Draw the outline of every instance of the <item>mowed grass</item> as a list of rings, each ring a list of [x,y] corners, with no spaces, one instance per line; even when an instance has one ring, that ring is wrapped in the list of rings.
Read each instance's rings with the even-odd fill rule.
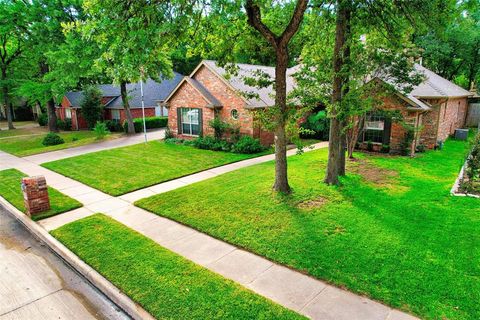
[[[327,159],[327,149],[305,153],[300,156],[289,157],[289,179],[294,191],[290,197],[272,194],[274,167],[272,162],[249,167],[169,192],[138,201],[137,205],[160,215],[174,219],[209,234],[321,279],[428,319],[480,319],[480,200],[476,199],[450,196],[449,192],[468,151],[468,143],[449,140],[442,151],[431,151],[416,158],[361,155],[362,160],[351,165],[349,174],[343,179],[341,187],[328,187],[323,182]],[[352,174],[352,170],[364,175]]]
[[[0,131],[0,150],[20,157],[47,152],[65,149],[103,141],[97,139],[95,133],[92,131],[82,131],[62,132],[58,134],[66,143],[52,146],[44,146],[42,143],[43,139],[48,132],[48,131],[43,128],[37,127],[39,128],[30,128]],[[104,139],[111,139],[118,138],[121,134],[110,134]]]
[[[153,141],[146,144],[141,144],[97,152],[42,164],[42,166],[84,183],[112,195],[116,196],[166,181],[229,163],[250,158],[256,156],[198,149],[188,146],[165,143],[161,141]]]
[[[0,170],[0,195],[4,198],[19,210],[23,212],[26,212],[24,204],[23,194],[21,188],[21,179],[27,175],[15,169]],[[81,203],[65,195],[54,188],[48,187],[49,196],[51,207],[51,209],[47,211],[32,217],[35,221],[56,215],[68,211],[81,207]]]
[[[58,239],[77,255],[158,319],[305,319],[299,315],[272,302],[202,267],[195,264],[155,243],[155,242],[102,214],[97,214],[66,225],[53,231],[52,235]]]

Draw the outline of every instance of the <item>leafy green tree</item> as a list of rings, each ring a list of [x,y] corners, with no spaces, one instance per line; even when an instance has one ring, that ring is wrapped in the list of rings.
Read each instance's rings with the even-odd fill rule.
[[[454,4],[450,14],[443,25],[438,28],[430,30],[427,34],[416,37],[415,43],[424,50],[422,55],[424,59],[424,64],[447,79],[455,81],[466,88],[470,88],[475,81],[480,78],[480,2],[468,0],[470,1],[460,1]]]
[[[79,74],[75,71],[83,64],[75,63],[66,64],[62,63],[78,55],[82,57],[84,50],[89,50],[85,45],[82,50],[75,52],[71,51],[60,59],[61,53],[66,54],[68,46],[66,34],[64,32],[64,26],[78,21],[84,18],[80,0],[57,1],[53,0],[31,0],[27,9],[29,37],[28,48],[24,53],[25,59],[31,65],[31,70],[27,77],[22,82],[17,93],[27,98],[33,103],[37,102],[46,105],[48,117],[48,126],[50,131],[58,131],[55,110],[55,104],[66,91],[78,85]]]
[[[246,0],[245,7],[249,24],[254,28],[266,39],[273,49],[275,53],[275,79],[274,81],[275,95],[274,119],[275,127],[275,181],[273,187],[275,191],[286,193],[290,193],[291,189],[288,182],[286,148],[287,140],[286,125],[288,112],[287,109],[287,94],[286,75],[289,59],[289,54],[288,47],[289,43],[299,28],[304,16],[308,4],[308,0],[298,0],[295,7],[292,15],[283,31],[279,34],[274,33],[270,27],[266,25],[262,18],[260,5],[252,0]]]
[[[328,106],[330,122],[329,156],[325,180],[326,184],[339,184],[339,176],[345,175],[345,150],[347,146],[347,132],[353,120],[373,106],[369,99],[363,99],[362,88],[376,70],[380,70],[395,82],[408,84],[419,80],[417,75],[412,75],[412,63],[409,58],[416,53],[411,44],[414,32],[421,33],[425,31],[423,24],[433,17],[432,12],[441,14],[441,1],[416,1],[401,2],[386,0],[372,2],[360,0],[337,0],[334,5],[334,12],[329,6],[314,6],[314,13],[317,9],[318,20],[313,18],[312,26],[317,26],[308,30],[312,40],[306,44],[302,56],[304,64],[305,75],[301,81],[305,87],[300,90],[307,93],[314,92],[306,96],[316,97]],[[309,77],[315,81],[309,84],[305,84]],[[407,86],[404,90],[412,89]],[[365,45],[365,40],[370,45]]]
[[[168,1],[149,1],[145,0],[137,1],[93,0],[85,0],[84,8],[88,14],[88,18],[85,23],[79,26],[84,38],[97,44],[100,50],[100,54],[95,63],[113,82],[120,85],[122,100],[128,124],[128,133],[134,133],[135,131],[128,98],[127,83],[133,83],[148,78],[157,79],[172,76],[171,48],[175,45],[173,41],[181,37],[185,29],[189,27],[189,19],[193,16],[193,12],[196,8],[191,1],[182,0]]]
[[[83,92],[84,96],[81,105],[82,116],[84,117],[87,123],[89,129],[93,129],[98,121],[102,120],[103,112],[102,93],[95,85],[89,85],[84,88]]]
[[[18,1],[0,1],[0,84],[2,91],[2,98],[9,129],[14,129],[13,120],[11,110],[10,96],[11,96],[10,90],[13,84],[12,73],[12,65],[21,58],[23,53],[26,48],[26,44],[29,34],[25,11],[27,7],[25,3]]]

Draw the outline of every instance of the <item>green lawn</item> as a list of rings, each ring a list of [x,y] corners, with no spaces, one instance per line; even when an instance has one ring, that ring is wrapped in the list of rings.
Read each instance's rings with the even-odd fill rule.
[[[83,260],[95,269],[158,319],[303,319],[301,316],[270,301],[202,267],[197,265],[162,247],[146,237],[101,214],[97,214],[60,227],[51,233]]]
[[[166,181],[225,164],[253,157],[256,155],[247,155],[196,149],[188,146],[165,143],[160,141],[153,141],[146,144],[141,144],[92,153],[42,164],[42,166],[84,183],[112,195],[116,196]]]
[[[0,195],[4,198],[19,210],[25,212],[24,202],[21,187],[21,179],[27,175],[15,169],[8,169],[6,170],[0,171]],[[53,188],[49,187],[48,189],[51,207],[50,210],[32,217],[33,220],[39,220],[81,207],[82,204]]]
[[[443,151],[431,151],[416,158],[380,156],[361,156],[362,161],[352,164],[350,169],[363,175],[349,173],[343,180],[341,187],[328,187],[322,183],[327,161],[327,149],[310,152],[289,158],[289,176],[294,192],[291,196],[277,196],[272,193],[274,167],[272,162],[242,169],[166,193],[141,200],[137,203],[140,207],[181,222],[214,236],[316,277],[428,319],[480,319],[480,201],[476,199],[450,196],[449,191],[454,182],[468,150],[467,142],[447,141]]]
[[[63,144],[52,146],[44,146],[42,143],[44,137],[48,132],[43,128],[37,127],[39,128],[30,128],[10,130],[4,130],[0,131],[0,150],[7,152],[20,157],[41,153],[75,147],[98,142],[93,131],[82,131],[62,132],[58,134],[64,139],[65,143]],[[110,139],[119,137],[119,134],[111,134],[104,139]],[[26,134],[29,136],[24,136]]]

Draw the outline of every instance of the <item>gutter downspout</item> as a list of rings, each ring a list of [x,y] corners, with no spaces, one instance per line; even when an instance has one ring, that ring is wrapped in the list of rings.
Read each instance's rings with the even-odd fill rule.
[[[437,127],[435,139],[435,144],[437,144],[438,140],[439,131],[440,127],[440,120],[442,104],[444,103],[445,104],[445,108],[447,108],[447,104],[449,99],[447,98],[443,101],[440,100],[439,105],[440,103],[440,108],[437,119]]]
[[[75,113],[76,126],[76,130],[79,131],[79,125],[78,120],[77,109],[74,109]]]

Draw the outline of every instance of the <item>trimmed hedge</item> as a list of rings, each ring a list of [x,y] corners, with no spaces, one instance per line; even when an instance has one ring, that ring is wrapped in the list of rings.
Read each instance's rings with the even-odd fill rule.
[[[193,140],[187,140],[175,138],[169,138],[165,139],[165,143],[180,144],[191,146],[200,149],[216,151],[222,151],[235,153],[242,154],[252,154],[259,153],[267,149],[263,146],[262,146],[259,140],[248,136],[241,136],[238,141],[234,142],[230,142],[226,140],[222,139],[217,139],[212,136],[202,136],[204,137],[199,137]]]
[[[147,129],[160,128],[167,127],[168,121],[168,117],[146,117],[145,119],[146,127]],[[139,133],[143,131],[143,118],[137,118],[133,120],[136,134],[137,133]],[[123,126],[124,132],[127,133],[128,131],[128,125],[127,121],[124,121]]]

